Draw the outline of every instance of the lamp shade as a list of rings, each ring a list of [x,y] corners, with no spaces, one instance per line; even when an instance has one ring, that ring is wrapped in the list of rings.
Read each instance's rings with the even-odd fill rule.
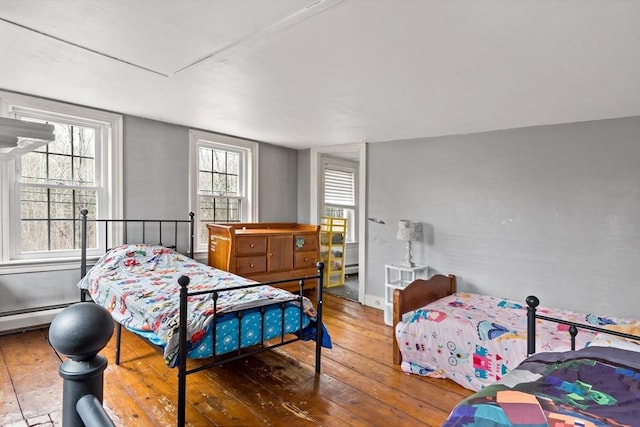
[[[422,224],[420,222],[402,219],[399,222],[398,226],[397,239],[405,241],[418,241],[422,240],[423,236]]]

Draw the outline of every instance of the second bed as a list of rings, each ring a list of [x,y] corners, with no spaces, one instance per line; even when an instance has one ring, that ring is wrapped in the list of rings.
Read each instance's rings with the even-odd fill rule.
[[[499,380],[528,356],[526,305],[507,299],[472,293],[456,293],[455,276],[437,275],[428,280],[417,280],[402,290],[396,290],[394,296],[394,362],[401,365],[402,371],[438,378],[448,378],[468,389],[477,391]],[[569,351],[569,325],[539,321],[536,336],[538,351]],[[631,324],[634,320],[600,316],[593,314],[539,307],[538,313],[577,323],[602,327]],[[587,330],[575,337],[575,348],[584,348],[599,337],[593,332]]]

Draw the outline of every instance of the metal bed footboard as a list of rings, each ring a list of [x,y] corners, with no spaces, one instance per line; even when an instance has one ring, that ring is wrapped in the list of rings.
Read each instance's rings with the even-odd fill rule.
[[[571,343],[571,350],[575,352],[575,338],[580,329],[590,330],[624,338],[635,340],[640,340],[640,337],[616,331],[598,327],[569,321],[537,314],[536,310],[540,302],[536,296],[529,296],[526,298],[527,308],[527,355],[530,356],[536,352],[536,319],[539,319],[569,326],[569,332]]]
[[[296,300],[300,303],[299,323],[297,332],[285,333],[285,302],[277,302],[260,307],[262,325],[260,343],[248,348],[242,348],[242,328],[238,327],[238,349],[233,352],[220,355],[216,355],[216,330],[217,319],[215,314],[211,324],[212,353],[209,363],[191,369],[187,369],[187,303],[190,296],[213,294],[214,313],[216,313],[216,306],[219,292],[225,292],[215,290],[188,292],[189,278],[182,275],[178,280],[180,287],[180,310],[178,372],[178,413],[177,426],[185,426],[186,398],[186,379],[187,375],[218,366],[288,344],[305,339],[315,339],[315,372],[319,375],[321,364],[321,351],[323,339],[322,314],[324,278],[324,264],[320,262],[317,266],[317,275],[291,279],[245,285],[226,289],[237,289],[268,285],[276,286],[280,284],[298,281],[299,291]],[[305,281],[316,280],[316,294],[317,298],[316,307],[317,315],[315,321],[316,327],[315,336],[303,335],[303,312],[302,303]],[[267,309],[274,306],[280,306],[282,321],[282,329],[279,336],[273,339],[268,343],[264,341],[264,315]],[[234,312],[240,320],[245,310],[239,310]]]

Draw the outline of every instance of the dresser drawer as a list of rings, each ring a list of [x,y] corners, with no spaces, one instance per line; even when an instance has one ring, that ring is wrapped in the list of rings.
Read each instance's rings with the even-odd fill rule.
[[[304,234],[300,235],[294,235],[294,251],[313,251],[317,250],[318,246],[318,238],[317,234]]]
[[[307,252],[296,252],[294,255],[294,269],[300,269],[304,268],[315,267],[317,262],[317,255],[316,251],[311,251]]]
[[[246,275],[258,273],[262,273],[266,272],[266,259],[264,255],[262,256],[254,256],[242,257],[236,258],[236,266],[235,273],[241,276]]]
[[[241,236],[236,239],[237,246],[236,247],[236,255],[246,255],[265,254],[267,246],[267,241],[266,237],[262,236]]]

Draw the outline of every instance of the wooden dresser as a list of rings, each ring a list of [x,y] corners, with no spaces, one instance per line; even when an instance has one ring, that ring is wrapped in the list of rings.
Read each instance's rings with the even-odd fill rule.
[[[212,223],[207,225],[209,233],[208,254],[208,265],[262,282],[317,275],[316,264],[319,260],[319,232],[320,226],[294,223]],[[280,287],[293,291],[300,290],[297,281],[280,285]],[[305,284],[305,289],[314,289],[317,281],[310,281]]]

